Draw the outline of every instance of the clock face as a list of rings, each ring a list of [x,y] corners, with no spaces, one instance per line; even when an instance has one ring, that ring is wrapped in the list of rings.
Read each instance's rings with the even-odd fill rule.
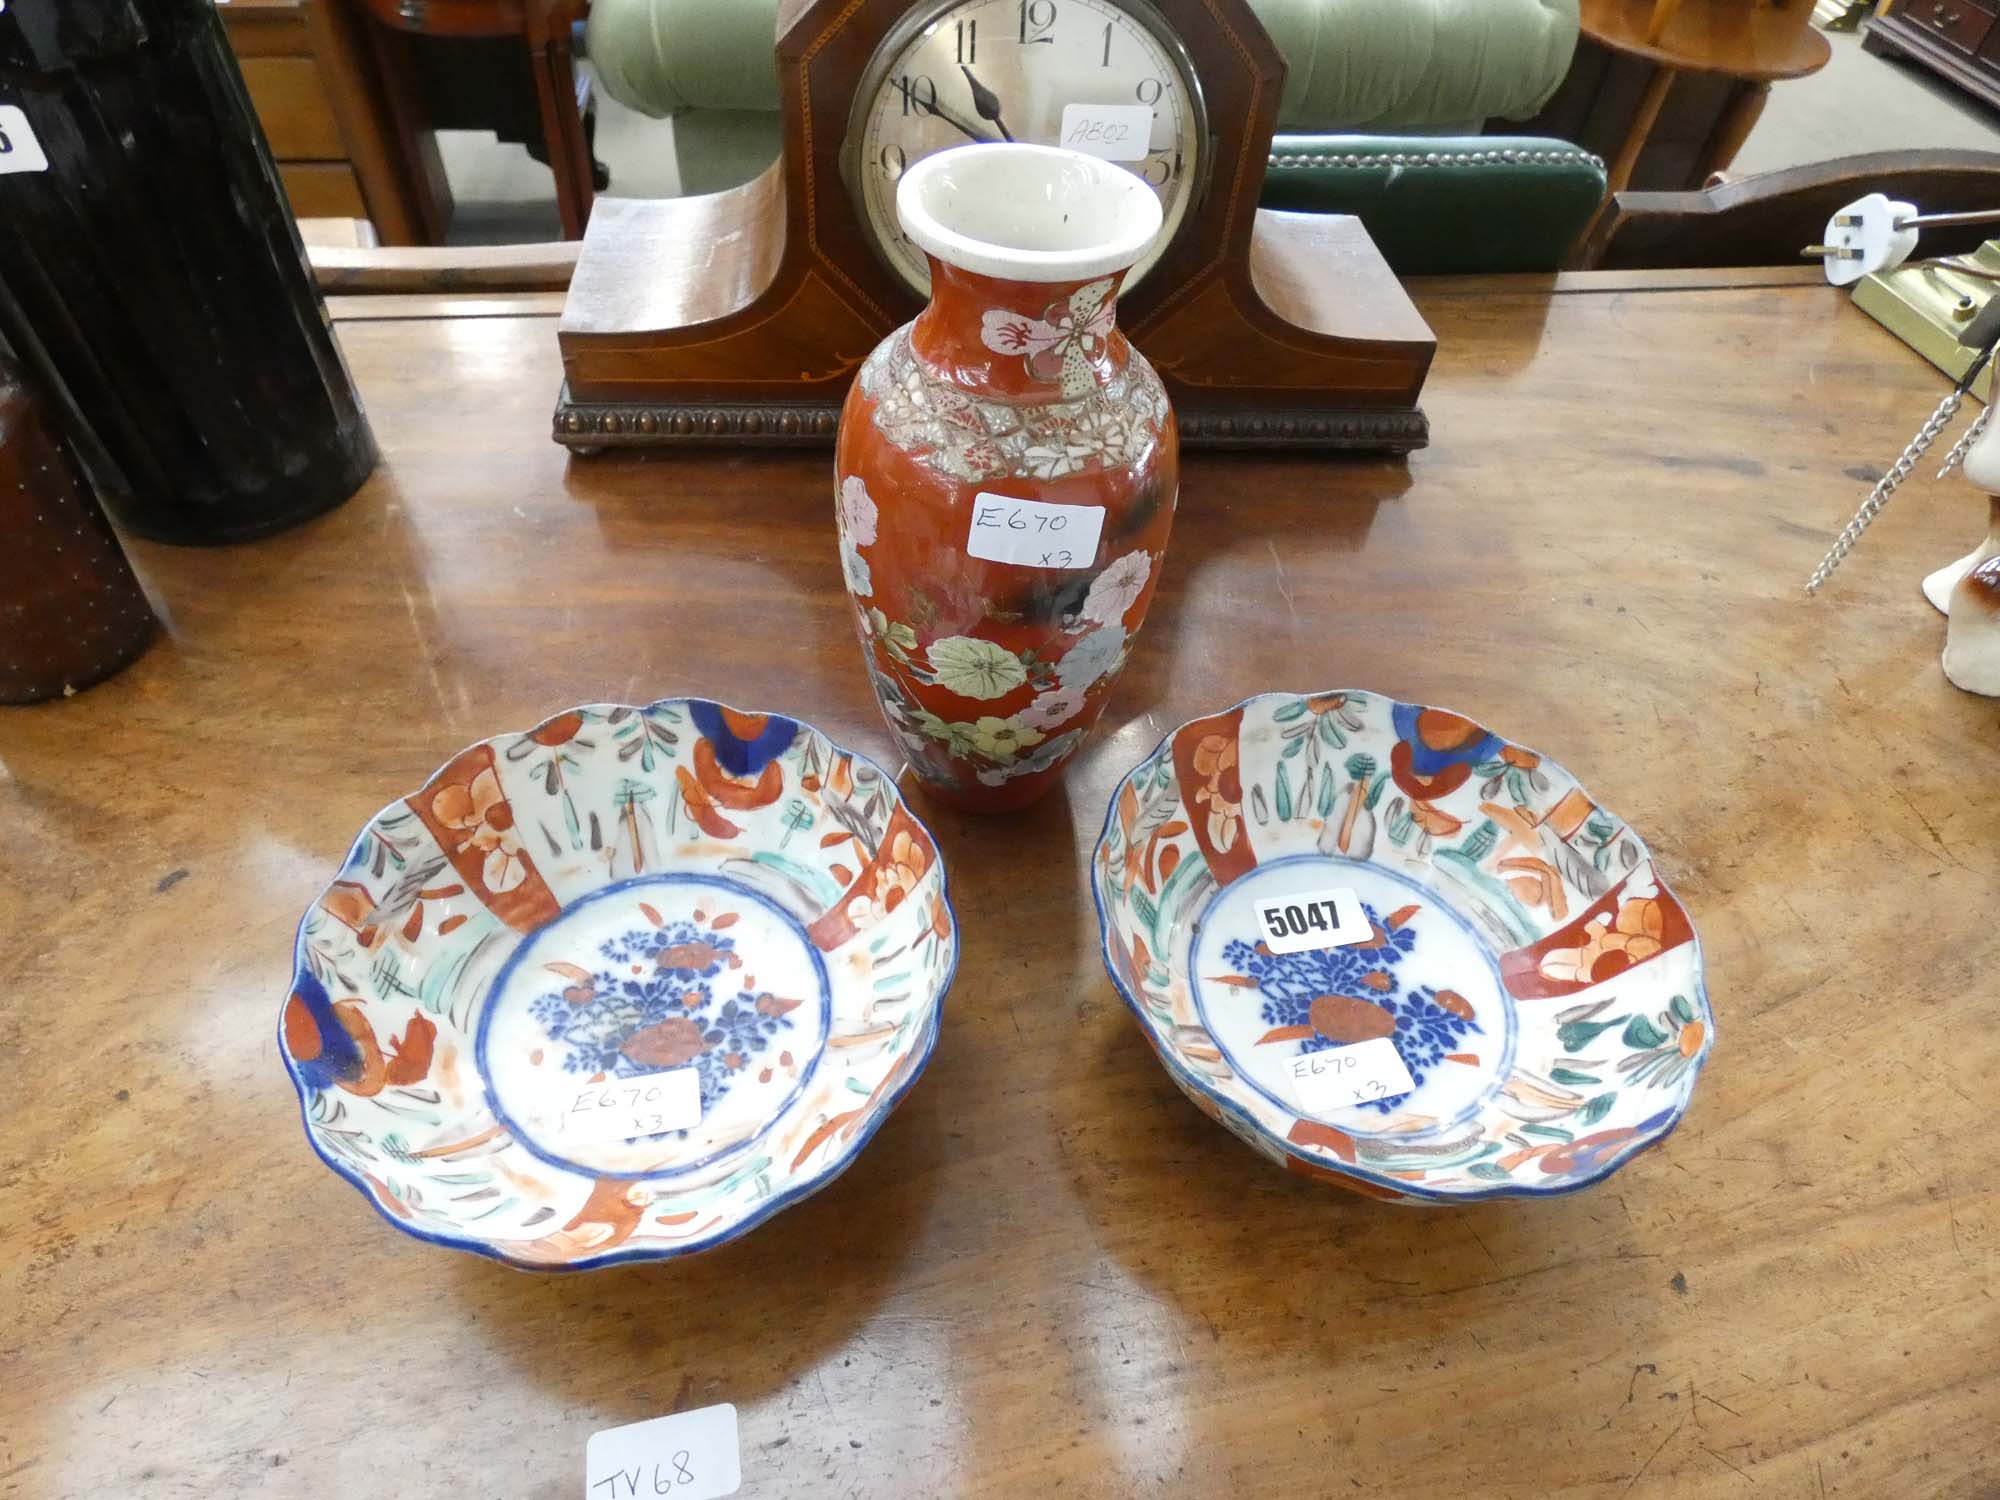
[[[1186,54],[1164,22],[1144,0],[934,0],[916,6],[885,40],[862,79],[847,140],[849,184],[859,199],[863,222],[879,254],[915,291],[928,292],[929,276],[925,254],[902,233],[896,210],[897,183],[908,167],[926,155],[971,141],[1010,140],[1073,147],[1115,160],[1154,187],[1164,210],[1163,232],[1126,280],[1134,284],[1174,238],[1204,178],[1207,132],[1199,88]]]

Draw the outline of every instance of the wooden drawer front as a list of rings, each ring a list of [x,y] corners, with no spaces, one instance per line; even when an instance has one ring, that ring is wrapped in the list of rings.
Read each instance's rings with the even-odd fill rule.
[[[301,164],[292,163],[280,165],[280,175],[297,218],[324,217],[367,218],[366,204],[354,173],[346,163]]]
[[[238,57],[302,55],[312,50],[303,6],[292,0],[232,0],[229,4],[219,6],[227,36]]]
[[[308,57],[253,57],[240,60],[247,89],[275,156],[281,160],[339,160],[348,154],[315,61]]]
[[[1970,0],[1903,0],[1896,13],[1913,25],[1967,54],[1975,53],[1995,24],[1995,14]]]

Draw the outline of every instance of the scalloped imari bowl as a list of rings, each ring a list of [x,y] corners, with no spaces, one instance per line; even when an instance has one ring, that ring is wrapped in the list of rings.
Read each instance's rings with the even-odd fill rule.
[[[848,1165],[925,1067],[957,960],[957,932],[935,843],[880,768],[796,720],[683,698],[640,708],[593,704],[471,747],[371,821],[301,924],[280,1041],[314,1149],[397,1226],[418,1237],[532,1268],[569,1269],[680,1255],[729,1240],[827,1183]]]
[[[1268,694],[1178,728],[1118,786],[1091,867],[1107,968],[1174,1081],[1211,1117],[1284,1167],[1392,1201],[1441,1202],[1566,1193],[1600,1180],[1675,1127],[1715,1038],[1696,934],[1640,839],[1558,766],[1458,715],[1352,690],[1303,696]]]

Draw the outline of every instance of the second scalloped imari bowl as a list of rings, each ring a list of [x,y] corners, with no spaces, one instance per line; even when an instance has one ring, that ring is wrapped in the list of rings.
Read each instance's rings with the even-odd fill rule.
[[[914,1082],[932,1051],[959,944],[936,846],[882,770],[798,721],[683,698],[639,708],[593,704],[469,748],[371,821],[301,924],[280,1042],[316,1152],[408,1233],[532,1268],[567,1269],[683,1254],[730,1239],[838,1176]]]
[[[1091,866],[1108,969],[1173,1079],[1206,1113],[1285,1167],[1390,1200],[1434,1203],[1562,1193],[1594,1183],[1667,1134],[1683,1115],[1715,1034],[1692,923],[1639,838],[1557,765],[1456,714],[1346,690],[1306,696],[1267,694],[1177,729],[1119,785]]]

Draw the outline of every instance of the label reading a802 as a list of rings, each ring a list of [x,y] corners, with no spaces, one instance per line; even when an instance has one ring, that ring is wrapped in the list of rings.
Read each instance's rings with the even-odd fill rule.
[[[1338,888],[1264,899],[1255,904],[1264,944],[1275,955],[1346,945],[1366,940],[1374,933],[1357,894],[1351,889]]]

